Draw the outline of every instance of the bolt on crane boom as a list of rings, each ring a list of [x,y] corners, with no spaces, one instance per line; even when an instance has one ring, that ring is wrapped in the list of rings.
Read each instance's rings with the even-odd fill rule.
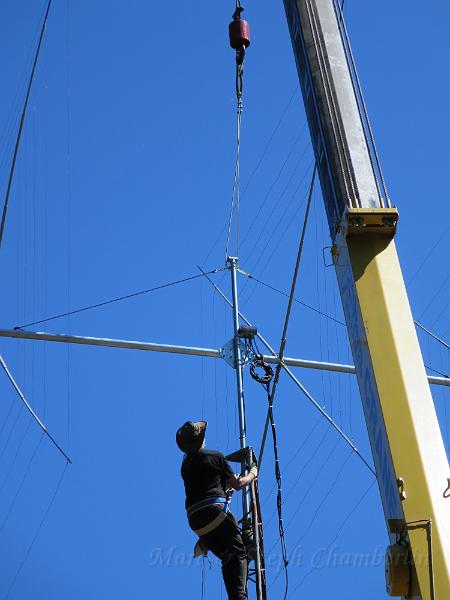
[[[450,585],[450,502],[448,491],[450,470],[426,374],[394,241],[398,212],[390,204],[340,5],[336,0],[283,0],[291,37],[333,244],[333,257],[353,355],[391,545],[387,553],[387,590],[390,595],[411,599],[440,600],[448,597]]]

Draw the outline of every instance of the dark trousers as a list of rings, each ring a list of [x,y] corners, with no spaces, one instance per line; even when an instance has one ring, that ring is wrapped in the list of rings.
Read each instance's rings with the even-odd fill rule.
[[[247,596],[246,590],[247,582],[248,568],[247,555],[240,530],[233,515],[229,513],[227,519],[213,531],[201,537],[208,547],[222,562],[222,570],[224,582],[228,595],[228,600],[245,600]]]

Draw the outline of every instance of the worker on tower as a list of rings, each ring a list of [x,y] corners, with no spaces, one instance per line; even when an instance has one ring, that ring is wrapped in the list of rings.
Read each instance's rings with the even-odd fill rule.
[[[186,495],[186,508],[189,526],[200,537],[196,547],[195,555],[206,554],[209,549],[222,561],[222,573],[229,600],[246,600],[247,594],[248,558],[241,532],[235,517],[228,509],[227,489],[241,490],[251,483],[257,476],[257,469],[254,465],[247,476],[236,476],[222,453],[204,448],[207,423],[205,421],[187,422],[176,432],[176,442],[181,451],[185,453],[181,469]]]

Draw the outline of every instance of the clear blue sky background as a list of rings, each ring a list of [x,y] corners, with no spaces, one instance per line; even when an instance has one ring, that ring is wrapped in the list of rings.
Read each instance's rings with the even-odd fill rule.
[[[0,326],[7,328],[198,273],[195,265],[222,267],[233,170],[235,110],[233,52],[228,48],[227,29],[234,2],[191,3],[101,2],[54,0],[27,116],[0,263],[2,282]],[[38,431],[4,379],[0,378],[0,600],[131,599],[201,597],[201,564],[190,559],[194,537],[186,525],[179,468],[181,456],[174,443],[174,430],[188,418],[209,420],[208,445],[230,452],[238,447],[233,370],[219,361],[117,350],[1,340],[0,348],[24,391],[72,459],[50,511],[46,512],[64,469],[64,460]],[[346,0],[346,15],[390,194],[401,211],[398,248],[415,316],[442,336],[450,338],[449,251],[449,5],[443,0],[423,3]],[[284,477],[286,538],[291,560],[291,597],[378,600],[385,597],[383,559],[387,537],[377,488],[370,473],[289,382],[282,379],[275,409]],[[241,265],[249,272],[282,289],[289,288],[313,157],[282,3],[248,1],[246,15],[252,26],[252,44],[247,57],[242,156]],[[199,280],[35,327],[42,330],[219,348],[231,337],[230,312],[207,282]],[[42,0],[5,0],[0,7],[0,189],[3,193],[25,84],[44,6]],[[320,191],[315,191],[297,297],[340,320],[342,313],[333,270],[324,266],[323,248],[330,246]],[[301,380],[370,459],[370,452],[357,389],[352,376],[301,371]],[[304,358],[352,362],[344,327],[296,304],[289,333],[287,354]],[[279,344],[286,299],[241,278],[241,308],[275,346]],[[260,478],[268,553],[270,597],[280,599],[284,583],[279,571],[272,455],[267,453]],[[266,407],[262,391],[246,376],[249,442],[259,447]],[[421,334],[425,364],[447,374],[450,369],[449,353]],[[447,451],[449,447],[449,391],[432,388]],[[205,566],[206,599],[225,598],[217,563]],[[284,111],[285,115],[260,163],[260,158]],[[214,276],[229,291],[227,275]]]

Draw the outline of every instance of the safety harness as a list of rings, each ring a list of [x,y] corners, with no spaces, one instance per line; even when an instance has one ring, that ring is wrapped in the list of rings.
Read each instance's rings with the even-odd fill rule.
[[[199,511],[207,507],[214,506],[223,506],[223,508],[213,520],[200,529],[194,531],[199,537],[211,532],[215,529],[226,519],[229,508],[230,499],[223,497],[215,497],[213,498],[209,498],[198,502],[187,508],[187,514],[188,518]]]
[[[227,498],[219,497],[211,498],[200,501],[187,508],[187,514],[188,518],[197,512],[209,506],[223,506],[223,508],[212,521],[201,528],[193,531],[195,534],[199,536],[199,538],[215,530],[222,523],[227,519],[231,498],[231,494],[227,493]],[[194,558],[207,555],[209,549],[204,540],[199,539],[195,545],[194,550]]]

